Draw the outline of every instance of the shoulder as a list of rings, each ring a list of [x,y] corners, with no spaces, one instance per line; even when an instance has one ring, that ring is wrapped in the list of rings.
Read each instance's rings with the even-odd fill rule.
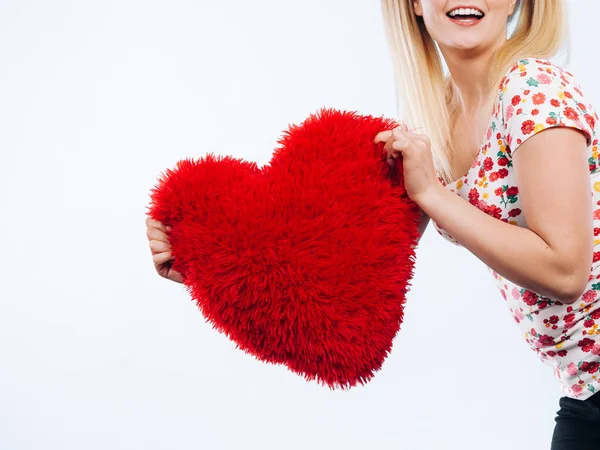
[[[570,85],[580,90],[573,75],[561,67],[549,60],[534,58],[526,58],[518,61],[508,69],[500,85],[500,89],[502,93],[508,92],[513,93],[520,91],[544,90],[565,88]]]
[[[591,105],[587,101],[581,88],[573,74],[549,60],[536,58],[526,58],[518,61],[508,69],[500,85],[499,104],[502,125],[507,134],[507,140],[513,151],[524,140],[542,130],[556,126],[566,126],[580,129],[586,136],[589,144],[594,136],[598,116]]]

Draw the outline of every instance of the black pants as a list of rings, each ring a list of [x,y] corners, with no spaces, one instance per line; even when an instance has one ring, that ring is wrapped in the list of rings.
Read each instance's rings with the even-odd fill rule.
[[[555,419],[556,424],[554,430],[552,441],[551,450],[600,450],[600,391],[585,400],[579,400],[568,397],[560,397],[559,402],[560,409],[557,412]]]

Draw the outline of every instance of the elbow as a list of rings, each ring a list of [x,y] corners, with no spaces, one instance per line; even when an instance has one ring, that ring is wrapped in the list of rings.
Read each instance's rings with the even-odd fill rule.
[[[553,278],[556,290],[556,294],[555,298],[564,304],[573,304],[582,298],[587,288],[590,277],[590,268],[593,262],[593,250],[589,249],[587,258],[580,258],[581,251],[572,252],[560,255],[556,264],[558,271]]]
[[[562,303],[570,305],[578,301],[583,295],[587,287],[589,276],[589,271],[584,271],[586,272],[580,271],[573,273],[566,277],[556,277],[561,280],[561,285],[557,287],[557,295],[554,297]]]

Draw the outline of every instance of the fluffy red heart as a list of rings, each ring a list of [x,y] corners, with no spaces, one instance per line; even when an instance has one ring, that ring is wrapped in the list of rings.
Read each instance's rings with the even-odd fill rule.
[[[413,273],[415,252],[412,246],[418,236],[418,206],[407,197],[401,180],[402,165],[401,158],[393,169],[387,164],[384,143],[373,144],[376,133],[399,126],[395,121],[324,108],[298,126],[292,125],[280,140],[269,164],[259,169],[255,163],[227,156],[217,157],[210,154],[197,160],[187,159],[179,161],[174,170],[166,170],[152,190],[148,215],[172,227],[170,235],[174,268],[183,274],[186,287],[207,320],[236,343],[238,347],[264,362],[285,364],[293,372],[331,387],[346,388],[369,381],[381,367],[391,348],[402,321],[405,298]]]

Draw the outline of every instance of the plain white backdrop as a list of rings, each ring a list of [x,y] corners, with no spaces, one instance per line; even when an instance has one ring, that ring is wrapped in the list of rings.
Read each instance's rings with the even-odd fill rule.
[[[466,250],[446,242],[430,225],[420,244],[404,324],[382,369],[368,385],[343,392],[308,383],[282,366],[267,365],[242,352],[205,322],[183,287],[155,274],[145,233],[145,210],[159,173],[184,158],[217,151],[265,164],[287,124],[298,123],[322,106],[395,117],[394,90],[378,1],[306,0],[299,2],[274,1],[142,0],[2,0],[0,4],[0,232],[0,450],[51,450],[274,449],[529,450],[548,449],[561,391],[550,370],[528,348],[484,265]],[[598,4],[595,0],[569,1],[572,29],[572,58],[570,66],[591,102],[600,110]]]

